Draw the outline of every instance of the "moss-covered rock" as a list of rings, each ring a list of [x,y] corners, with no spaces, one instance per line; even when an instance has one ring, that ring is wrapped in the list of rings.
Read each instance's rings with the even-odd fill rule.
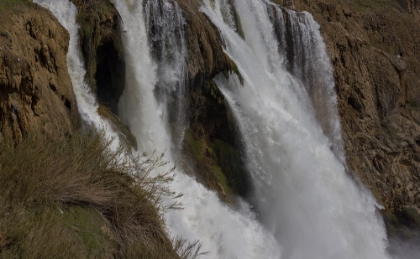
[[[124,125],[121,121],[119,117],[114,114],[110,109],[110,108],[101,104],[99,104],[98,109],[98,114],[103,118],[109,121],[113,127],[114,130],[119,134],[120,138],[120,140],[123,140],[125,145],[129,151],[133,147],[136,151],[138,148],[137,140],[135,136],[131,131],[128,126]]]
[[[400,212],[398,212],[400,220],[402,221],[402,223],[408,226],[414,227],[416,228],[420,228],[420,215],[418,211],[414,208],[410,207],[402,209]]]
[[[116,114],[118,114],[118,101],[124,89],[125,83],[125,68],[124,53],[121,35],[121,17],[112,3],[107,0],[71,0],[78,8],[77,22],[80,26],[79,31],[81,49],[85,60],[85,64],[87,71],[87,80],[92,89],[97,95],[99,102],[107,106]]]
[[[229,143],[219,139],[209,139],[204,136],[199,136],[189,129],[185,134],[183,145],[186,154],[194,167],[195,171],[198,175],[198,179],[200,180],[209,188],[216,191],[221,199],[230,203],[234,201],[234,196],[239,194],[245,196],[249,188],[249,183],[242,159],[237,149]]]

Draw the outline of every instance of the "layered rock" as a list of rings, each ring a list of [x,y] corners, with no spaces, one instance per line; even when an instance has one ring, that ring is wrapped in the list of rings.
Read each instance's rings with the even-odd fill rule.
[[[78,113],[75,99],[66,63],[66,55],[68,50],[69,34],[58,22],[54,16],[48,11],[30,3],[19,5],[19,9],[13,10],[3,10],[0,19],[1,26],[0,33],[0,138],[7,141],[14,140],[19,142],[26,133],[30,132],[54,135],[58,132],[70,133],[78,120]]]

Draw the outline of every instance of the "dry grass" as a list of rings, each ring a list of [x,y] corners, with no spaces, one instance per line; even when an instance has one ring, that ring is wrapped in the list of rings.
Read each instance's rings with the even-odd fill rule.
[[[146,258],[150,259],[181,258],[197,258],[199,254],[197,245],[188,245],[179,241],[170,241],[166,235],[159,211],[162,195],[170,193],[165,184],[171,180],[170,172],[150,178],[150,171],[166,164],[160,159],[131,162],[122,159],[123,148],[114,152],[109,149],[109,143],[99,134],[88,134],[76,133],[69,137],[57,137],[53,140],[33,135],[28,137],[17,146],[0,144],[0,258]],[[177,256],[176,251],[182,256]]]
[[[25,6],[33,5],[33,3],[28,0],[0,0],[0,13],[6,11],[16,11]]]

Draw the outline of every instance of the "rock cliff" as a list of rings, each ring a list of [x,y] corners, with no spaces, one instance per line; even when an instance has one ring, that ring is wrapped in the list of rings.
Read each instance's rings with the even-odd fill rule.
[[[223,52],[223,45],[218,30],[204,13],[199,12],[200,0],[176,0],[183,13],[185,21],[187,53],[187,95],[185,99],[186,105],[188,127],[183,143],[183,150],[191,163],[186,167],[191,166],[199,173],[198,178],[208,187],[218,192],[220,197],[226,201],[231,201],[234,194],[247,194],[248,182],[238,149],[239,144],[235,139],[235,127],[222,94],[212,80],[218,73],[237,73],[236,64]]]
[[[184,13],[187,25],[188,69],[188,116],[190,128],[184,141],[184,149],[196,168],[201,174],[207,186],[217,191],[222,199],[227,201],[231,200],[233,194],[247,194],[248,181],[238,149],[239,143],[235,139],[235,126],[226,104],[221,93],[211,79],[219,73],[237,72],[236,66],[224,52],[218,30],[203,13],[199,12],[200,0],[176,0]]]
[[[151,190],[156,190],[156,182],[151,186],[142,185],[142,180],[130,176],[133,171],[151,170],[156,163],[149,160],[141,164],[124,165],[115,159],[121,156],[120,150],[113,153],[109,147],[110,142],[97,133],[90,134],[80,129],[79,115],[66,61],[69,41],[69,34],[49,11],[26,0],[0,2],[0,202],[0,258],[7,258],[169,258],[194,258],[195,245],[189,245],[180,239],[170,239],[167,235],[156,202],[158,195]],[[96,92],[100,100],[107,101],[118,94],[107,95],[119,81],[114,79],[109,85],[102,84],[98,78],[109,72],[118,53],[114,48],[120,35],[120,31],[113,37],[106,26],[96,25],[100,30],[93,45],[84,46],[91,51],[85,51],[87,64],[91,64],[88,77],[93,89],[102,88]],[[87,26],[105,21],[112,28],[119,23],[116,12],[110,4],[109,12],[99,13],[99,20],[80,15],[79,19],[87,17]],[[115,115],[100,105],[103,114]],[[112,102],[104,103],[112,109]],[[89,42],[87,35],[81,39]],[[116,124],[120,121],[115,117]]]
[[[57,21],[51,13],[33,4],[18,5],[17,10],[4,9],[0,11],[0,21],[2,25],[0,31],[0,139],[21,141],[23,135],[29,131],[52,135],[61,130],[65,132],[71,132],[78,119],[78,113],[74,95],[66,63],[66,55],[68,48],[69,34]]]
[[[118,101],[124,89],[125,81],[125,66],[124,55],[121,36],[121,17],[113,5],[109,1],[97,0],[81,1],[83,0],[72,0],[78,9],[77,21],[79,25],[80,46],[84,57],[87,72],[86,79],[91,87],[93,92],[96,93],[99,103],[110,108],[114,114],[118,114]]]
[[[308,10],[320,24],[334,70],[340,115],[348,168],[356,174],[386,208],[384,213],[390,229],[401,223],[408,225],[417,223],[420,207],[420,0],[374,0],[368,1],[296,0],[287,2],[297,10]],[[30,3],[20,7],[18,14],[1,16],[0,41],[0,139],[14,139],[20,141],[25,133],[33,130],[52,135],[60,128],[68,132],[72,131],[72,121],[78,121],[77,109],[66,64],[68,34],[50,13]],[[219,73],[236,72],[236,66],[223,51],[220,35],[215,27],[203,13],[198,12],[200,0],[176,0],[182,10],[186,23],[186,38],[188,49],[187,73],[188,79],[186,103],[188,126],[183,143],[185,153],[200,174],[199,178],[209,187],[217,191],[223,200],[230,201],[235,193],[246,195],[248,186],[241,159],[239,143],[235,139],[235,127],[221,94],[211,79]],[[89,1],[73,0],[79,10],[80,41],[88,72],[87,79],[98,96],[99,101],[110,109],[114,114],[118,114],[117,103],[123,90],[125,69],[121,44],[120,16],[109,1],[93,0]],[[283,0],[272,0],[283,5]]]

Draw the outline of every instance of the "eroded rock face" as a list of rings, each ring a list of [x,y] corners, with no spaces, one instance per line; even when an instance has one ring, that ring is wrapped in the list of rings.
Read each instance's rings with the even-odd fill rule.
[[[78,8],[77,21],[79,25],[80,46],[84,57],[87,73],[86,78],[90,86],[97,96],[99,102],[103,105],[109,107],[114,114],[118,114],[118,101],[123,92],[125,84],[125,65],[123,48],[121,36],[121,18],[119,14],[112,3],[107,0],[71,0]]]
[[[388,210],[397,214],[407,208],[414,208],[420,212],[420,98],[420,25],[418,1],[390,1],[380,4],[361,1],[341,1],[323,0],[311,1],[302,0],[294,2],[297,10],[306,10],[312,13],[320,25],[334,69],[340,116],[348,165],[373,192],[378,199]]]
[[[20,141],[26,132],[37,132],[54,135],[58,132],[70,133],[78,119],[77,107],[66,63],[66,55],[68,50],[69,34],[49,11],[31,4],[17,10],[4,12],[0,17],[0,115],[0,139]]]
[[[235,124],[222,95],[212,80],[217,74],[222,73],[236,72],[236,66],[230,58],[224,53],[220,33],[205,14],[199,11],[200,0],[176,0],[182,10],[186,23],[186,33],[188,53],[187,111],[189,129],[187,133],[188,138],[185,138],[183,147],[197,171],[206,185],[219,193],[221,198],[226,201],[231,201],[233,194],[246,195],[249,184],[239,152],[239,144],[236,140]],[[224,152],[218,152],[223,145]],[[200,145],[198,149],[193,146]],[[229,159],[232,163],[225,161]]]

